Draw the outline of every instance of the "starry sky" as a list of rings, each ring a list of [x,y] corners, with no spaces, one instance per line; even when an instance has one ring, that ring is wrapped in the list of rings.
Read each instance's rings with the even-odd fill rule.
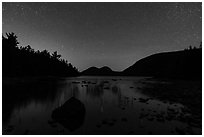
[[[140,2],[127,3],[123,2],[105,3],[98,2],[94,3],[89,2],[83,3],[78,2],[74,3],[67,2],[65,3],[60,2],[52,3],[27,2],[22,3],[16,2],[2,2],[2,33],[13,32],[17,35],[21,46],[25,46],[29,45],[36,50],[42,50],[46,49],[51,52],[56,51],[81,71],[93,66],[99,67],[108,66],[112,69],[118,71],[123,70],[133,64],[140,59],[152,54],[167,51],[183,50],[190,45],[194,46],[198,46],[202,39],[202,2],[192,3],[178,3],[174,2],[168,3],[158,3],[152,2],[138,3]]]

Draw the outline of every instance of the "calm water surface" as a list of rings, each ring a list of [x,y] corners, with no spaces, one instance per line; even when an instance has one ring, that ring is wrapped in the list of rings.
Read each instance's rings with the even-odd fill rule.
[[[167,120],[170,114],[176,117],[180,115],[181,110],[184,106],[180,104],[174,104],[166,102],[162,102],[151,97],[143,94],[140,87],[144,86],[141,81],[145,81],[145,77],[78,77],[76,78],[67,78],[56,80],[39,80],[36,82],[28,82],[22,81],[18,84],[10,84],[6,86],[3,86],[3,134],[178,134],[177,128],[189,128],[187,124],[181,122],[173,119]],[[72,97],[73,97],[85,106],[85,113],[77,115],[81,120],[77,126],[72,128],[65,127],[59,122],[53,120],[52,115],[53,110],[61,106]],[[197,128],[190,128],[191,131],[196,132]],[[74,123],[66,123],[71,126]],[[77,107],[73,103],[73,107]]]

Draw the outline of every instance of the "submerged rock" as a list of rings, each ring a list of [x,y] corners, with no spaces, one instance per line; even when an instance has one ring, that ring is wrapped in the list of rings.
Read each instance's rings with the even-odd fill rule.
[[[104,87],[104,89],[108,90],[109,89],[111,88],[109,87]]]
[[[102,124],[108,124],[108,123],[105,119],[104,121],[103,119]]]
[[[50,124],[51,125],[56,123],[56,121],[48,120],[48,124]]]
[[[153,121],[155,119],[152,117],[146,118],[150,121]]]
[[[13,125],[9,125],[5,130],[4,128],[3,134],[6,134],[13,131],[14,130],[14,126]]]
[[[109,126],[113,126],[114,124],[115,123],[112,122],[108,123]]]
[[[109,81],[103,81],[103,83],[109,83]]]
[[[80,127],[83,124],[85,116],[85,107],[83,103],[77,99],[73,97],[67,101],[60,107],[56,108],[52,113],[52,118],[57,122],[63,126],[71,131],[73,131]]]
[[[123,110],[125,110],[125,107],[120,108]]]
[[[126,122],[127,120],[128,119],[124,117],[120,119],[122,120],[120,121]]]
[[[118,120],[114,118],[113,119],[112,117],[112,121],[115,122]]]
[[[74,84],[80,84],[80,82],[76,81],[71,82]]]
[[[148,116],[149,114],[150,113],[143,114],[145,113],[140,113],[139,119],[142,119]]]
[[[145,102],[149,101],[149,98],[145,99],[141,98],[139,98],[139,102],[143,103],[147,103]]]
[[[176,127],[175,130],[178,134],[183,135],[185,135],[185,132],[182,130]]]
[[[99,128],[103,125],[97,124],[96,127]]]

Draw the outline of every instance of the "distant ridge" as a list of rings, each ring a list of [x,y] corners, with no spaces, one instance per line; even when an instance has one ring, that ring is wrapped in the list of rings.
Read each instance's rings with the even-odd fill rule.
[[[81,75],[100,76],[148,76],[162,78],[166,78],[187,79],[202,79],[202,48],[194,48],[196,49],[185,50],[170,52],[166,52],[154,54],[144,58],[138,61],[134,64],[123,71],[119,72],[114,71],[110,69],[110,68],[106,66],[99,68],[95,67],[91,67],[81,72]]]
[[[202,79],[202,48],[198,48],[198,49],[185,50],[181,51],[169,52],[160,53],[151,55],[138,61],[134,64],[123,71],[123,75],[134,76],[150,76],[159,77],[172,78],[193,79]]]
[[[109,67],[105,66],[100,68],[95,67],[91,67],[81,72],[81,75],[86,75],[101,76],[106,76],[119,75],[119,72],[113,71],[109,68]]]

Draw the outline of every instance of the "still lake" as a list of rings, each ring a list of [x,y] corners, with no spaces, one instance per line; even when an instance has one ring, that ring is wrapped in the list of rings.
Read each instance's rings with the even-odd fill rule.
[[[146,85],[143,82],[148,80],[148,78],[142,77],[106,77],[82,76],[82,77],[46,79],[42,78],[36,80],[35,78],[30,80],[24,79],[3,80],[3,91],[2,95],[3,103],[3,126],[2,124],[3,134],[51,134],[55,135],[62,134],[139,134],[180,134],[181,130],[179,129],[185,129],[189,130],[193,133],[200,132],[200,129],[191,127],[187,124],[181,121],[174,119],[172,119],[168,116],[177,117],[183,115],[182,110],[185,106],[178,103],[171,103],[167,101],[162,101],[142,93],[142,87]],[[82,114],[79,110],[78,115],[69,118],[71,122],[66,123],[66,126],[60,122],[53,119],[52,115],[53,111],[62,106],[65,102],[70,100],[71,98],[83,105],[85,110]],[[77,104],[71,103],[72,107],[78,107]],[[75,118],[77,122],[73,123]]]

